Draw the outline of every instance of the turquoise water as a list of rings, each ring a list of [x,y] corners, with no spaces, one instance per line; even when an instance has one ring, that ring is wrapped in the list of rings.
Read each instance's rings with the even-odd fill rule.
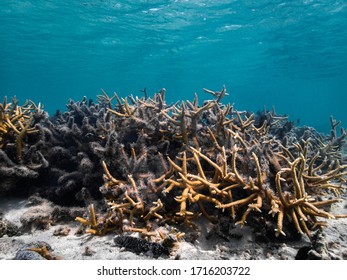
[[[164,86],[167,90],[167,98],[171,101],[179,99],[192,99],[195,92],[200,93],[200,99],[204,98],[203,87],[218,90],[225,84],[230,94],[226,101],[234,102],[237,109],[257,111],[265,106],[270,109],[274,105],[278,114],[288,114],[293,121],[312,126],[323,132],[329,132],[329,116],[333,115],[347,127],[346,103],[347,97],[347,2],[328,0],[322,1],[267,1],[263,0],[243,1],[204,1],[200,0],[176,1],[119,1],[103,0],[95,1],[42,0],[20,1],[0,0],[0,97],[16,95],[21,101],[28,99],[43,103],[52,115],[57,108],[64,109],[67,99],[79,100],[85,95],[91,98],[100,93],[101,87],[110,93],[116,91],[123,96],[130,94],[138,95],[140,89],[147,88],[148,93],[154,93]]]

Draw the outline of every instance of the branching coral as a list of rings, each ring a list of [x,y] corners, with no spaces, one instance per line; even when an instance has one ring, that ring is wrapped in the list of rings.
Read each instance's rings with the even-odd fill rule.
[[[325,224],[323,219],[342,218],[346,216],[329,214],[329,207],[339,201],[338,196],[344,187],[347,166],[340,164],[339,158],[327,157],[323,139],[291,135],[290,142],[285,136],[278,139],[278,130],[284,129],[287,117],[277,116],[274,111],[265,113],[262,118],[252,113],[235,111],[231,105],[224,106],[220,102],[227,92],[224,87],[221,92],[205,90],[217,99],[205,102],[202,107],[198,106],[197,95],[193,102],[183,102],[179,105],[163,106],[164,102],[163,98],[145,99],[135,99],[130,107],[124,99],[118,101],[118,112],[111,109],[115,123],[119,117],[127,122],[128,129],[132,129],[132,123],[137,122],[138,128],[134,131],[144,130],[137,118],[151,119],[154,126],[160,126],[159,130],[146,130],[147,152],[143,153],[143,160],[137,163],[137,168],[130,168],[130,162],[136,163],[135,144],[127,151],[121,146],[123,158],[130,154],[129,159],[122,163],[125,172],[117,175],[120,179],[115,179],[103,162],[105,183],[101,190],[108,204],[108,216],[113,216],[119,226],[145,235],[152,220],[162,223],[184,224],[195,229],[194,219],[199,216],[203,216],[213,223],[218,223],[220,217],[229,213],[230,219],[243,226],[249,219],[250,214],[257,213],[254,217],[263,216],[267,219],[274,222],[277,235],[284,235],[290,224],[300,233],[311,237],[311,232]],[[163,153],[157,148],[149,151],[154,139],[158,139],[157,146],[165,139],[171,147]],[[156,159],[162,168],[148,169],[148,155]],[[341,147],[336,147],[336,154]]]
[[[41,120],[45,113],[42,109],[40,104],[36,105],[31,101],[27,101],[24,105],[20,106],[16,98],[13,98],[11,103],[7,103],[7,98],[5,97],[3,102],[0,106],[0,174],[1,178],[0,183],[0,191],[5,193],[14,189],[19,193],[26,187],[25,185],[27,181],[37,178],[39,175],[37,171],[40,167],[31,156],[35,145],[37,143],[39,136],[39,132],[37,128],[37,123]],[[41,159],[42,154],[38,152],[37,157]]]
[[[269,191],[268,196],[272,206],[270,213],[278,216],[277,229],[277,234],[285,234],[282,229],[283,219],[286,215],[290,218],[298,232],[302,234],[304,233],[311,237],[311,229],[325,225],[325,222],[319,221],[318,217],[329,219],[347,217],[347,215],[334,215],[322,209],[320,209],[340,201],[336,199],[317,200],[323,198],[326,194],[325,189],[330,190],[337,195],[342,189],[342,182],[344,182],[343,176],[347,174],[347,171],[339,172],[347,166],[339,167],[321,176],[309,176],[307,171],[305,158],[301,153],[301,157],[292,162],[288,162],[290,167],[281,169],[276,175],[276,185],[277,197],[274,197]],[[283,191],[283,185],[286,186],[287,192]],[[330,182],[335,181],[341,182],[339,184]]]
[[[260,218],[268,221],[276,231],[276,235],[284,235],[293,230],[311,237],[314,230],[323,228],[326,219],[344,218],[346,215],[330,214],[330,207],[339,201],[339,196],[345,187],[347,168],[343,161],[342,151],[347,135],[346,131],[336,132],[339,123],[331,119],[332,132],[328,137],[321,135],[311,128],[298,128],[288,121],[288,117],[278,115],[274,110],[255,113],[235,110],[233,105],[222,103],[222,99],[228,95],[224,86],[221,91],[203,90],[214,97],[199,105],[198,95],[193,100],[167,104],[165,98],[166,89],[162,89],[151,98],[144,90],[145,97],[121,97],[115,93],[110,97],[104,91],[97,98],[97,103],[84,97],[80,102],[69,101],[66,112],[57,112],[51,119],[45,114],[38,118],[36,112],[42,109],[30,102],[20,108],[15,100],[10,104],[5,101],[0,107],[0,157],[2,161],[0,172],[9,174],[9,170],[23,170],[23,178],[32,179],[41,194],[63,204],[86,203],[89,207],[89,214],[76,220],[88,228],[87,233],[101,235],[116,230],[136,233],[148,238],[156,238],[161,236],[159,228],[169,224],[179,228],[199,229],[195,221],[201,216],[216,224],[228,217],[230,223],[254,225]],[[23,147],[29,135],[35,135],[35,140],[30,143],[23,154]],[[94,205],[99,209],[107,209],[105,214],[95,214]],[[16,159],[9,152],[11,145],[15,147]],[[94,201],[102,196],[105,200],[105,205]],[[105,182],[98,193],[96,186],[102,184],[102,176]],[[35,173],[31,178],[29,172]]]
[[[5,97],[3,102],[0,106],[0,149],[5,149],[6,145],[10,143],[15,143],[16,147],[17,157],[20,162],[22,158],[24,140],[26,136],[38,132],[34,125],[33,119],[35,111],[40,111],[40,105],[36,106],[32,101],[27,101],[23,106],[19,106],[16,98],[13,98],[11,103],[7,103],[7,98]]]

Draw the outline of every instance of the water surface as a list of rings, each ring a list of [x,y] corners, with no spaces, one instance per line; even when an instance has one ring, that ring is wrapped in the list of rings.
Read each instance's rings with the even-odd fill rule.
[[[293,121],[299,121],[301,125],[311,125],[324,132],[330,131],[329,116],[333,115],[347,126],[346,102],[347,98],[347,2],[328,0],[322,1],[267,1],[263,0],[243,1],[201,0],[173,1],[114,1],[110,0],[78,1],[29,0],[25,1],[1,0],[0,8],[0,97],[17,95],[20,100],[31,99],[42,102],[52,115],[57,108],[63,109],[69,98],[80,99],[85,95],[91,98],[100,93],[100,87],[111,93],[116,90],[122,97],[131,94],[138,95],[145,86],[150,94],[165,86],[169,100],[192,99],[195,91],[202,95],[199,99],[210,98],[201,91],[203,87],[218,90],[225,84],[230,95],[226,101],[234,102],[237,109],[255,110],[275,106],[278,113],[288,114]]]

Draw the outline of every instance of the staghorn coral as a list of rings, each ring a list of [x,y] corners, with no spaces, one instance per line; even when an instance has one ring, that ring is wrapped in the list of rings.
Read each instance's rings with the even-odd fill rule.
[[[95,147],[107,144],[103,139],[104,131],[111,128],[106,120],[107,116],[105,105],[95,104],[85,98],[78,102],[70,101],[67,105],[67,112],[62,113],[58,111],[51,119],[47,114],[38,108],[34,115],[35,123],[35,136],[30,139],[30,145],[24,152],[20,163],[12,157],[9,143],[5,150],[0,150],[0,158],[4,159],[4,163],[0,167],[0,173],[6,175],[9,179],[7,183],[4,181],[2,189],[10,193],[14,190],[24,189],[30,193],[38,192],[42,196],[47,197],[53,201],[63,205],[69,205],[84,204],[89,198],[90,194],[97,198],[98,192],[92,185],[102,183],[102,170],[99,159],[99,152]],[[14,174],[21,175],[19,180],[15,180]],[[25,187],[30,184],[30,188]]]
[[[197,229],[194,219],[199,216],[203,216],[213,223],[218,223],[221,217],[227,216],[241,226],[247,222],[260,216],[272,222],[277,235],[285,235],[292,225],[299,234],[305,234],[310,237],[315,229],[321,229],[325,224],[324,219],[345,218],[345,215],[331,214],[328,207],[338,202],[340,193],[344,188],[347,166],[342,164],[339,155],[343,146],[334,143],[344,143],[345,133],[341,133],[340,139],[335,137],[327,140],[311,129],[306,129],[302,135],[293,130],[286,117],[276,115],[274,111],[257,114],[237,111],[230,105],[224,105],[219,102],[227,93],[224,87],[220,93],[204,89],[217,99],[205,101],[200,108],[196,96],[194,101],[167,106],[161,94],[156,95],[153,99],[132,99],[132,106],[124,99],[117,98],[119,104],[113,109],[107,109],[112,113],[115,123],[121,120],[120,127],[127,127],[126,131],[132,131],[134,142],[126,148],[115,141],[120,148],[118,154],[125,160],[120,167],[113,166],[114,161],[103,162],[105,184],[100,189],[107,203],[106,219],[97,225],[102,229],[94,233],[100,234],[111,225],[123,231],[139,232],[149,237],[159,224],[184,224],[193,229]],[[153,169],[148,162],[148,158],[155,159],[162,167]],[[142,150],[141,161],[137,161],[136,149]],[[92,230],[95,224],[80,221]],[[140,136],[144,131],[146,136],[139,141]],[[159,150],[165,142],[166,150]],[[145,119],[150,126],[143,125]],[[283,130],[289,128],[289,133]]]
[[[218,224],[227,219],[231,223],[255,225],[263,218],[271,224],[277,235],[283,235],[293,231],[311,237],[313,232],[325,226],[324,219],[344,218],[344,215],[330,214],[330,206],[338,202],[340,194],[344,188],[347,169],[342,154],[347,133],[341,129],[340,134],[336,133],[339,123],[331,119],[332,133],[328,136],[321,135],[311,128],[297,128],[284,116],[278,115],[274,110],[255,113],[235,110],[233,105],[221,103],[227,93],[224,86],[221,91],[203,90],[214,98],[199,105],[198,94],[193,100],[167,104],[165,98],[166,90],[162,89],[151,98],[144,89],[144,97],[119,97],[116,92],[110,97],[103,90],[96,103],[84,97],[80,102],[69,101],[66,112],[57,112],[52,118],[31,102],[20,108],[15,98],[11,106],[5,100],[1,107],[1,128],[0,170],[2,190],[24,188],[29,192],[36,192],[59,204],[68,205],[89,205],[89,214],[76,218],[87,228],[88,233],[100,235],[113,231],[132,232],[151,239],[173,234],[170,230],[160,228],[170,225],[174,225],[175,238],[182,238],[181,228],[197,230],[196,218],[203,216],[212,223]],[[94,206],[102,212],[95,214]]]
[[[37,140],[38,131],[36,127],[37,124],[46,113],[41,109],[41,105],[35,105],[32,101],[28,101],[22,106],[19,105],[17,99],[13,98],[11,103],[7,103],[7,98],[5,97],[3,102],[0,106],[0,173],[1,177],[0,186],[0,192],[6,192],[14,188],[18,185],[25,184],[27,179],[33,179],[38,177],[38,173],[37,170],[39,167],[30,157],[32,147],[34,146]]]
[[[0,106],[0,149],[5,149],[8,144],[15,144],[16,148],[17,156],[18,161],[21,161],[22,157],[24,140],[26,136],[38,132],[33,125],[33,121],[35,110],[40,111],[40,104],[38,107],[31,101],[27,101],[23,106],[19,106],[16,98],[13,98],[11,103],[7,103],[7,98],[5,97],[3,102]]]

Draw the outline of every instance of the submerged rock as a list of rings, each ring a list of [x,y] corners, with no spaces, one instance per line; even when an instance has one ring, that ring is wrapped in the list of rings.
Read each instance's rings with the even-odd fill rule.
[[[4,236],[5,235],[9,236],[9,237],[13,236],[18,235],[20,231],[18,226],[17,226],[11,222],[5,219],[6,220],[0,220],[0,238]]]
[[[46,259],[42,257],[39,253],[25,250],[19,250],[16,254],[14,260],[46,260]]]
[[[157,258],[163,255],[164,256],[168,256],[170,253],[169,249],[158,243],[147,241],[147,240],[134,237],[130,236],[118,236],[114,238],[114,240],[115,244],[120,247],[124,247],[125,249],[137,254],[141,254],[142,253],[144,254],[154,256],[152,257]]]
[[[56,229],[53,233],[54,236],[65,236],[69,235],[69,234],[71,230],[69,227],[65,226],[64,227],[60,227]]]
[[[46,230],[50,228],[52,222],[52,218],[51,216],[53,209],[49,204],[43,204],[41,205],[32,207],[28,210],[20,217],[20,221],[22,224],[22,230],[25,231],[32,232],[36,230]]]
[[[33,250],[39,250],[44,248],[47,252],[53,251],[52,250],[51,246],[47,243],[42,241],[37,241],[39,242],[33,242],[25,245],[18,250],[14,258],[14,260],[44,260],[48,259],[46,258],[41,254],[38,252]]]

